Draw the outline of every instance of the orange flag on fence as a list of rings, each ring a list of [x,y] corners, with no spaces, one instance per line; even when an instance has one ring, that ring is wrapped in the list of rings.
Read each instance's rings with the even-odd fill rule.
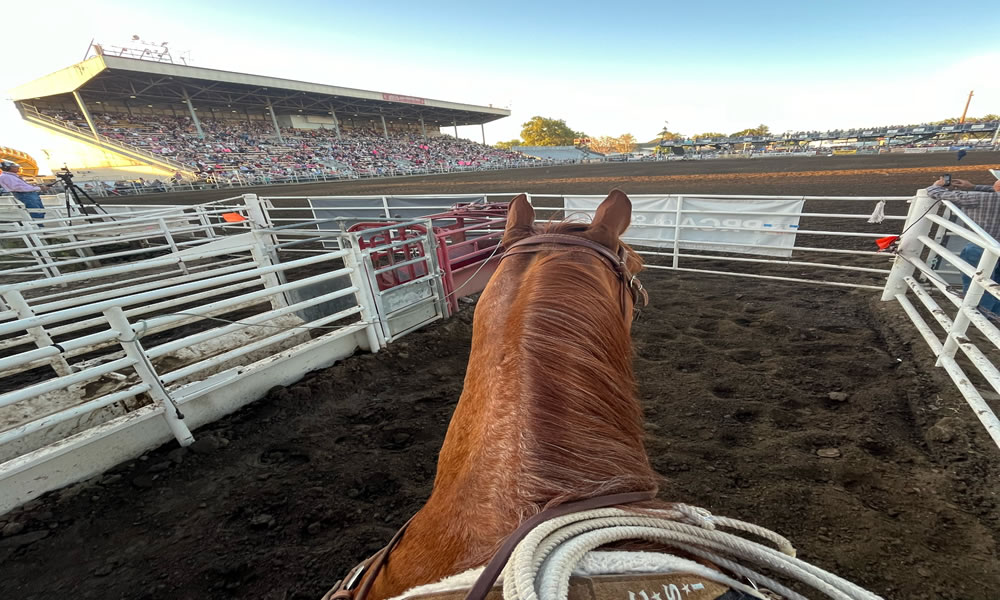
[[[247,219],[240,214],[235,212],[229,213],[223,213],[221,216],[225,222],[234,223],[246,221]]]
[[[876,239],[875,241],[880,250],[885,250],[897,240],[900,238],[894,235]]]

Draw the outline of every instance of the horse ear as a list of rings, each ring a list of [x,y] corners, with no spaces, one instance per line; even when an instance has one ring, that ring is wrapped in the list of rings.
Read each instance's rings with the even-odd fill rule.
[[[511,201],[509,205],[505,232],[503,238],[503,243],[508,244],[512,241],[525,236],[530,235],[535,219],[534,211],[525,194],[520,194]]]
[[[631,202],[625,193],[615,188],[598,207],[593,221],[588,232],[593,239],[612,249],[616,249],[618,245],[620,236],[626,231],[630,224],[632,207]]]

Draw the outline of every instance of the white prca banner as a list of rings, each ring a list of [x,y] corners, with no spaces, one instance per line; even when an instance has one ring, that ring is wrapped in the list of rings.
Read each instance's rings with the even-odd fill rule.
[[[726,199],[672,196],[631,196],[633,209],[631,225],[622,238],[631,245],[673,249],[675,232],[679,232],[679,248],[684,249],[787,257],[791,256],[804,200],[798,199]],[[604,198],[585,196],[564,196],[566,218],[583,215],[594,216],[597,207]],[[765,216],[753,213],[779,213]],[[680,216],[679,228],[675,223]],[[678,213],[678,201],[682,206]]]

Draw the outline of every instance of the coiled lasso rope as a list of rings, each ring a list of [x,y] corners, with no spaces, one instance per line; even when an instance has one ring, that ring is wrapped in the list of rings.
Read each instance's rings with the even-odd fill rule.
[[[737,520],[714,516],[706,510],[678,503],[670,509],[637,513],[615,508],[598,509],[570,514],[544,522],[530,532],[514,551],[503,573],[504,600],[567,600],[570,575],[587,553],[603,545],[624,540],[643,540],[666,545],[682,553],[702,558],[735,576],[746,577],[754,587],[744,584],[721,572],[685,558],[665,554],[658,562],[675,572],[690,573],[744,592],[756,598],[767,598],[755,588],[760,585],[790,600],[807,600],[804,596],[743,563],[766,568],[777,577],[805,584],[836,600],[881,600],[878,596],[850,582],[795,558],[795,550],[787,539],[767,529]],[[752,534],[773,543],[777,549],[719,530],[720,527]]]

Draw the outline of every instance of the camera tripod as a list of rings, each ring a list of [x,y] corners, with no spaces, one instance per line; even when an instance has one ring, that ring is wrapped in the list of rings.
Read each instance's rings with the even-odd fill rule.
[[[62,171],[53,173],[61,181],[66,193],[66,213],[68,217],[71,213],[71,208],[70,197],[72,196],[76,206],[82,214],[96,214],[97,209],[110,219],[114,220],[108,212],[86,191],[73,182],[73,173],[64,165]],[[92,213],[87,213],[87,208],[80,196],[87,199],[96,210]]]

